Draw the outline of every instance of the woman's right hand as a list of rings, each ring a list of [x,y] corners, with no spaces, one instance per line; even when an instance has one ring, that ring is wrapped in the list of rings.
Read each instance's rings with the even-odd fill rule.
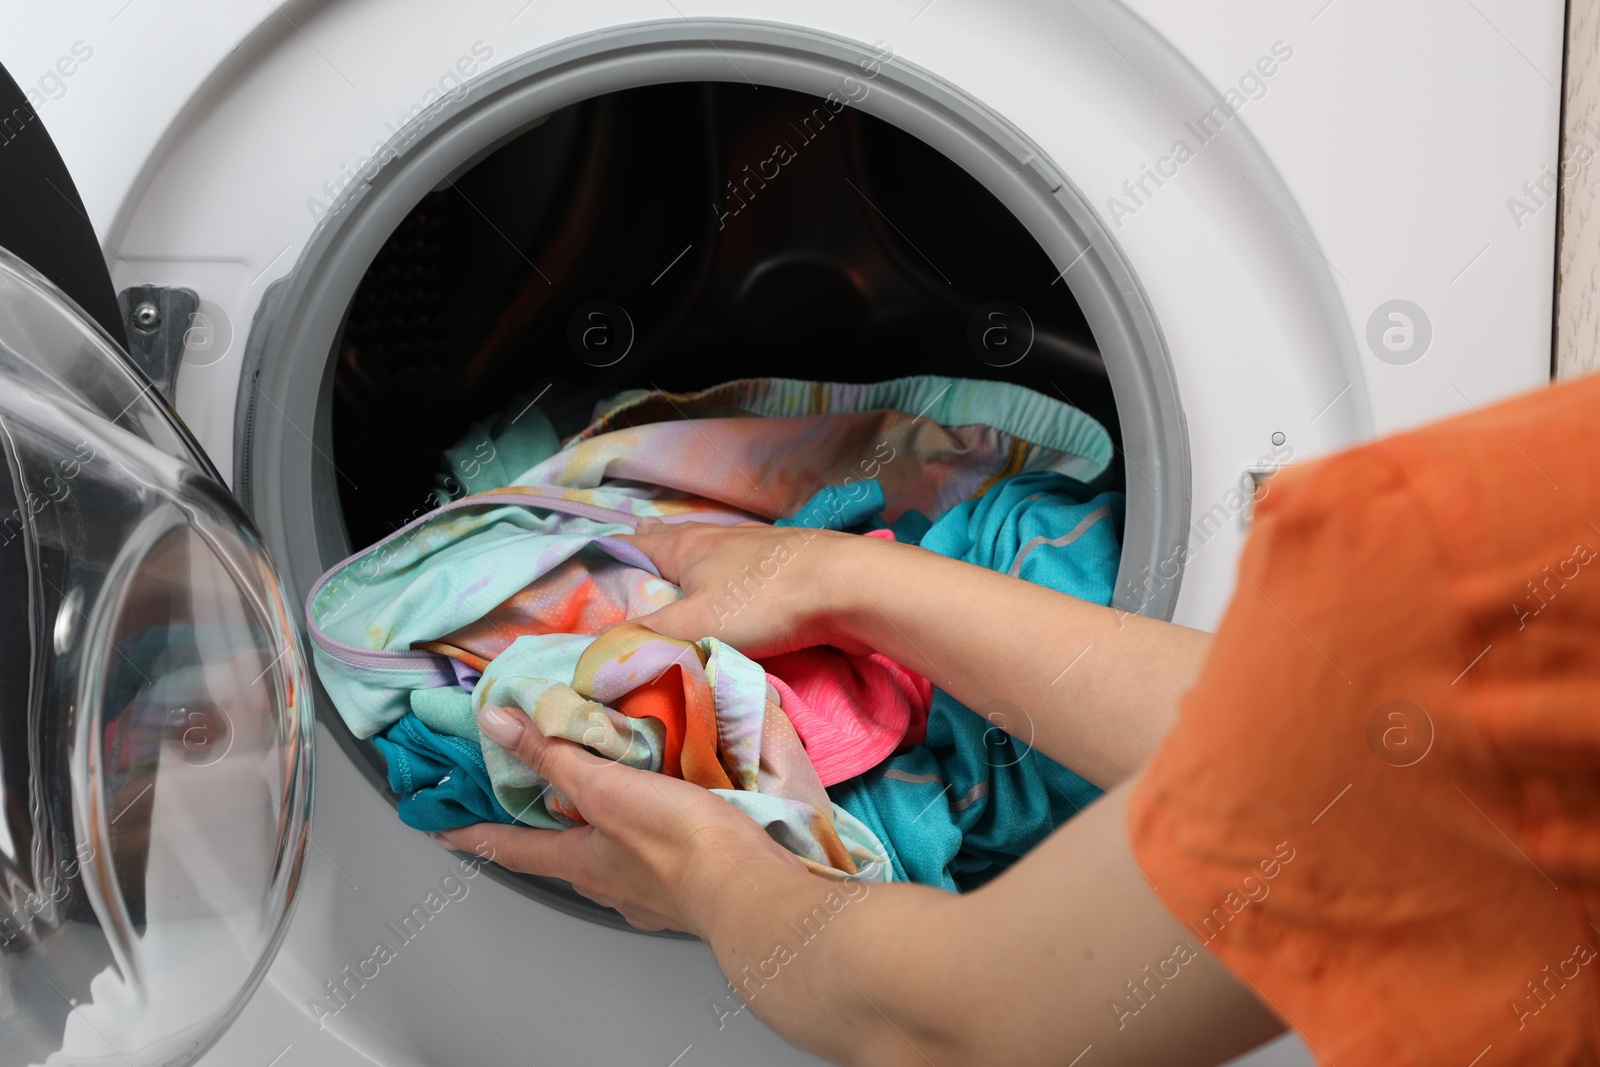
[[[825,643],[854,654],[880,653],[929,680],[970,709],[1010,708],[991,721],[1105,789],[1127,778],[1146,762],[1177,713],[1178,701],[1199,675],[1211,638],[1200,631],[1115,609],[914,546],[873,537],[755,523],[730,526],[647,522],[628,538],[688,595],[637,622],[683,641],[715,636],[755,659]]]
[[[851,652],[864,653],[871,651],[841,631],[838,624],[855,592],[846,565],[857,553],[888,544],[880,540],[832,531],[744,522],[731,526],[692,522],[675,523],[645,522],[632,535],[617,535],[642,550],[666,579],[683,588],[686,597],[636,621],[663,634],[687,641],[713,636],[752,657],[770,656],[827,643]]]

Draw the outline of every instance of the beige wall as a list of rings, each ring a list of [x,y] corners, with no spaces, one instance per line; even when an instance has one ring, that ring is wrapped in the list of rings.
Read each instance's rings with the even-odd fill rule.
[[[1554,361],[1556,377],[1567,378],[1600,368],[1600,154],[1600,122],[1600,0],[1569,0],[1563,132],[1561,203],[1558,234],[1558,263]]]

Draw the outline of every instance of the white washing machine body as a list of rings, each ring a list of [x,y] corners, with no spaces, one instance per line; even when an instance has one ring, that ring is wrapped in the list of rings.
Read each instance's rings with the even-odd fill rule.
[[[314,394],[339,308],[405,204],[550,107],[608,86],[693,77],[843,94],[926,138],[967,167],[1031,228],[1066,220],[1050,251],[1063,283],[1133,312],[1097,320],[1149,366],[1110,369],[1125,423],[1129,487],[1165,501],[1143,556],[1125,556],[1120,598],[1193,625],[1214,626],[1229,597],[1247,520],[1244,491],[1265,471],[1538,386],[1549,378],[1563,8],[1560,3],[1225,0],[1200,6],[1169,0],[881,4],[513,0],[457,7],[371,0],[217,5],[111,0],[94,11],[16,5],[0,59],[25,87],[75,178],[117,286],[185,286],[202,298],[175,383],[175,406],[221,471],[261,481],[262,463],[314,464],[325,448]],[[263,986],[205,1061],[214,1064],[511,1062],[812,1063],[740,1011],[703,944],[632,934],[536,904],[482,875],[440,888],[458,861],[403,825],[323,724],[318,726],[315,817],[295,918]],[[309,537],[301,517],[275,518],[256,496],[251,507],[271,546]],[[394,925],[433,895],[428,923],[405,938]],[[292,374],[282,366],[307,345],[318,355]]]

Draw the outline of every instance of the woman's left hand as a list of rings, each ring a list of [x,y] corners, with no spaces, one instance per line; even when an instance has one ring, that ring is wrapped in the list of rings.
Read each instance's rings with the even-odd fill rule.
[[[759,825],[714,793],[685,781],[608,761],[565,739],[545,737],[520,709],[487,707],[478,715],[481,732],[529,765],[576,806],[588,823],[562,832],[486,822],[435,835],[451,847],[489,858],[512,870],[567,880],[583,896],[617,910],[635,927],[653,930],[668,928],[705,936],[730,887],[760,886],[765,875],[791,879],[805,865],[771,839]]]

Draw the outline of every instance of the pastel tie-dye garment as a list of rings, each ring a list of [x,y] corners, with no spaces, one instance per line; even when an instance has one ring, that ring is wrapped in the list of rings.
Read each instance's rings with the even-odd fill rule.
[[[468,498],[399,532],[361,556],[325,576],[307,601],[317,672],[348,726],[360,737],[387,732],[380,745],[391,762],[391,784],[408,787],[401,815],[425,829],[439,816],[504,813],[526,825],[554,829],[572,826],[582,815],[512,755],[479,734],[474,715],[487,703],[525,711],[546,735],[563,737],[631,766],[674,775],[711,789],[757,821],[768,833],[820,873],[866,880],[889,880],[888,853],[873,833],[831,802],[762,668],[712,637],[690,645],[626,623],[598,636],[552,631],[551,626],[580,625],[596,629],[652,610],[681,596],[636,550],[605,535],[626,526],[627,513],[606,514],[594,493],[550,497],[545,516],[525,507],[484,502],[539,498],[524,491]],[[425,727],[436,757],[449,751],[439,738],[461,738],[479,747],[494,799],[476,798],[474,760],[440,775],[440,782],[408,781],[414,771],[441,763],[419,758],[414,721]],[[553,509],[577,507],[588,513],[575,515]],[[419,797],[446,784],[439,797]],[[444,642],[430,639],[447,626]]]
[[[593,422],[558,450],[517,476],[511,484],[611,489],[642,501],[713,503],[769,521],[790,516],[821,490],[877,479],[885,495],[884,519],[891,525],[910,510],[935,519],[960,502],[977,498],[1001,479],[1026,472],[1050,470],[1089,483],[1105,472],[1113,456],[1112,439],[1095,419],[1065,403],[1011,383],[919,376],[872,384],[821,383],[787,379],[744,379],[688,394],[633,390],[601,405]],[[495,459],[508,450],[526,458],[530,440],[546,440],[536,409],[519,418],[511,433],[492,434],[480,426],[476,450]],[[502,469],[490,462],[475,480],[456,470],[472,493],[496,487],[481,480]],[[452,452],[468,453],[473,446],[465,441]]]
[[[1019,470],[1056,470],[1087,479],[1102,474],[1111,457],[1110,437],[1087,415],[1034,392],[1000,383],[918,377],[870,386],[763,380],[736,382],[693,395],[629,394],[601,408],[595,424],[506,485],[449,503],[332,569],[313,590],[306,604],[319,676],[352,732],[367,738],[414,714],[436,734],[479,740],[497,804],[529,825],[561,826],[572,815],[503,750],[478,738],[471,712],[489,700],[530,711],[543,728],[581,743],[598,740],[625,762],[666,772],[675,751],[679,774],[720,791],[805,861],[844,876],[890,878],[886,851],[871,831],[829,801],[761,668],[713,639],[675,648],[675,682],[684,702],[681,743],[693,735],[687,708],[715,705],[713,760],[667,743],[675,712],[659,717],[665,685],[655,676],[607,703],[609,651],[590,653],[591,674],[579,677],[579,658],[596,642],[593,631],[646,613],[681,596],[635,548],[610,536],[633,528],[641,517],[727,522],[789,515],[823,487],[877,480],[887,521],[911,514],[937,516]],[[723,695],[715,681],[748,673],[750,682]],[[667,646],[644,642],[656,657]]]
[[[602,757],[634,767],[669,774],[703,786],[737,806],[819,873],[853,875],[866,880],[887,880],[889,867],[883,845],[848,813],[834,807],[760,667],[714,637],[691,643],[661,636],[637,624],[623,624],[597,637],[552,634],[520,637],[488,665],[470,700],[473,713],[488,705],[524,710],[543,734],[578,742]],[[582,822],[581,811],[512,754],[487,741],[482,748],[496,799],[514,818],[529,825],[558,828]]]

